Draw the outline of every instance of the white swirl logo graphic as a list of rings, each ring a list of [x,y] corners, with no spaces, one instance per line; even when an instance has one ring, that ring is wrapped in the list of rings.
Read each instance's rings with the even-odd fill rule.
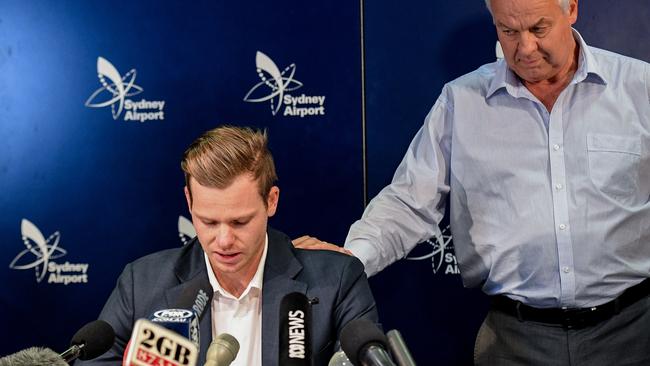
[[[121,76],[117,69],[107,60],[100,56],[97,60],[97,67],[98,77],[102,86],[93,93],[88,99],[85,104],[86,107],[98,108],[105,107],[110,105],[112,113],[113,119],[117,119],[123,110],[125,98],[139,94],[144,90],[141,87],[135,84],[136,70],[132,69],[123,76]],[[96,101],[97,98],[101,101]]]
[[[452,237],[449,224],[440,232],[442,233],[438,236],[427,240],[420,244],[428,244],[431,248],[431,252],[421,256],[408,256],[406,260],[423,260],[431,258],[432,263],[432,267],[434,274],[438,273],[442,267],[443,263],[446,263],[445,274],[459,274],[456,258],[453,252]]]
[[[184,216],[180,215],[178,221],[178,227],[179,237],[183,245],[187,245],[196,235],[196,231],[191,221]]]
[[[26,219],[22,219],[21,226],[22,239],[26,249],[20,252],[9,265],[10,268],[20,270],[35,268],[37,282],[41,282],[47,272],[50,259],[55,259],[68,254],[64,249],[58,246],[61,234],[57,231],[45,239],[40,230],[32,223]],[[33,262],[25,263],[27,259],[28,254],[33,254]]]
[[[246,95],[243,100],[247,102],[263,102],[269,100],[271,105],[272,115],[276,115],[280,108],[284,97],[285,92],[296,90],[303,86],[301,82],[293,78],[296,70],[296,65],[293,63],[288,66],[281,72],[274,62],[265,54],[257,50],[255,61],[258,75],[261,81],[251,88],[251,89]],[[260,90],[264,85],[270,89],[270,93],[265,95]]]

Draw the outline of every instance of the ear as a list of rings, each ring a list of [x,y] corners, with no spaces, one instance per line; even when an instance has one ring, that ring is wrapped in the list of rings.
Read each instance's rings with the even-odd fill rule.
[[[572,25],[576,23],[578,15],[578,0],[570,0],[569,2],[568,17],[570,24]]]
[[[188,207],[189,212],[191,213],[192,211],[192,201],[190,193],[188,186],[184,186],[184,191]]]
[[[277,209],[277,207],[279,199],[279,189],[277,186],[273,186],[270,190],[270,191],[267,198],[267,216],[270,217],[274,215]]]

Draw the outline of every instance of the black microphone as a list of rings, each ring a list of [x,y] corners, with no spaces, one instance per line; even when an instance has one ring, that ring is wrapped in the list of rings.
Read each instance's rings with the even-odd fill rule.
[[[32,347],[1,358],[0,359],[0,366],[68,366],[68,365],[59,354],[48,348]]]
[[[352,363],[357,366],[395,366],[387,351],[387,341],[386,337],[380,329],[371,320],[360,318],[351,321],[343,327],[340,337],[341,347]]]
[[[279,333],[279,365],[286,366],[311,366],[311,304],[308,298],[302,293],[295,292],[285,295],[280,304]]]
[[[200,321],[209,309],[213,293],[213,289],[206,274],[205,278],[197,281],[194,281],[187,287],[175,298],[174,303],[169,307],[180,309],[192,309],[197,315]]]
[[[388,340],[389,346],[391,353],[395,359],[398,366],[416,366],[416,365],[404,340],[401,334],[398,330],[393,329],[386,333]]]
[[[96,320],[85,325],[75,333],[71,340],[70,347],[64,352],[59,355],[64,361],[68,363],[78,358],[82,360],[88,360],[93,359],[107,352],[113,345],[115,338],[114,330],[110,324],[102,320]]]

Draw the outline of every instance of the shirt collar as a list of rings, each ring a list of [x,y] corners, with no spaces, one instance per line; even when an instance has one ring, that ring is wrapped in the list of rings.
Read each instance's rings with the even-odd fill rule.
[[[206,253],[204,251],[204,258],[207,269],[209,281],[215,293],[218,293],[222,296],[228,297],[232,299],[240,300],[246,297],[253,289],[262,290],[263,282],[264,269],[268,248],[268,234],[266,234],[263,252],[255,274],[239,298],[235,297],[224,289],[223,288],[218,281],[213,271]]]
[[[578,68],[573,76],[572,85],[589,79],[604,84],[608,83],[598,68],[598,65],[590,49],[580,34],[576,29],[572,28],[573,35],[579,46],[579,55]],[[509,68],[504,58],[497,61],[495,74],[490,84],[486,97],[489,98],[499,90],[505,88],[508,93],[516,97],[520,96],[518,89],[523,88],[524,86],[514,72]]]

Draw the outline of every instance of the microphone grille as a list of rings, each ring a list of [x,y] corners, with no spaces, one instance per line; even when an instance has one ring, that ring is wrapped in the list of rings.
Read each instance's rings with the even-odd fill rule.
[[[379,329],[375,323],[367,319],[362,318],[351,321],[343,327],[340,336],[341,347],[353,365],[360,365],[359,356],[361,351],[366,347],[372,345],[379,345],[386,350],[387,346],[387,339],[383,332]]]
[[[85,345],[81,350],[79,358],[82,360],[88,360],[96,358],[109,350],[113,345],[115,338],[114,330],[110,324],[102,320],[96,320],[85,325],[75,333],[71,341],[71,346],[76,345]]]

